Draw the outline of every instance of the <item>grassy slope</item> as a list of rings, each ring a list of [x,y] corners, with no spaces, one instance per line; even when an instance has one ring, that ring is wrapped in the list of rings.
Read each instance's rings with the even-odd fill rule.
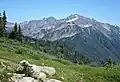
[[[48,54],[35,50],[30,46],[28,45],[22,45],[24,44],[17,42],[19,41],[12,40],[5,38],[0,38],[0,61],[2,61],[6,63],[8,65],[12,63],[14,64],[17,63],[22,60],[27,60],[31,63],[39,65],[42,65],[43,62],[46,66],[51,66],[56,68],[56,75],[52,76],[52,78],[54,78],[62,80],[64,82],[78,82],[81,78],[82,76],[83,78],[83,82],[120,82],[120,71],[119,66],[115,66],[114,68],[110,69],[106,69],[102,67],[92,67],[85,65],[79,65],[71,64],[70,62],[63,60],[59,61],[61,60],[54,59],[54,60],[50,57],[46,58],[47,55],[48,57]],[[61,79],[61,77],[64,77],[64,80]],[[83,77],[82,75],[83,73]],[[35,54],[37,55],[34,55]]]

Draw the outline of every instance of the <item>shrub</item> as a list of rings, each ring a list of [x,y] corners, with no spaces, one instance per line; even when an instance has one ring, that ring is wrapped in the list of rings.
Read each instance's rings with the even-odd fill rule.
[[[10,80],[11,76],[7,74],[9,73],[8,67],[3,64],[4,66],[3,65],[0,73],[0,82],[12,82],[12,80]]]

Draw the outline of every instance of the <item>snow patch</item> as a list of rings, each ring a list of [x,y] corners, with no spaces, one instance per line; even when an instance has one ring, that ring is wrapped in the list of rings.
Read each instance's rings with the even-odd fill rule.
[[[49,26],[47,29],[49,30],[50,29],[55,28],[55,26]]]
[[[78,17],[77,13],[76,15],[75,13],[75,17]]]
[[[84,27],[89,27],[93,25],[91,24],[87,24],[87,25],[82,26]]]
[[[46,24],[47,24],[46,20],[45,23]]]
[[[110,27],[106,24],[101,25],[107,30],[110,31]]]
[[[72,22],[80,18],[77,17],[72,19],[71,19],[65,22]]]
[[[48,29],[51,29],[51,27],[48,27]]]
[[[114,26],[117,27],[116,23]]]
[[[74,36],[70,39],[72,40],[77,37],[75,36]]]
[[[51,27],[54,28],[55,28],[55,26]]]

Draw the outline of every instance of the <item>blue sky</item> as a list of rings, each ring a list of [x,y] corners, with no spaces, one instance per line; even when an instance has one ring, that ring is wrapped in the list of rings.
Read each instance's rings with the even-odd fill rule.
[[[7,16],[8,16],[8,20],[14,22],[20,22],[28,20],[37,19],[42,19],[43,17],[47,17],[52,16],[56,18],[63,18],[69,16],[71,14],[79,14],[88,17],[93,18],[100,21],[104,22],[108,22],[108,23],[120,25],[120,0],[0,0],[0,12],[3,12],[1,11],[6,10]]]

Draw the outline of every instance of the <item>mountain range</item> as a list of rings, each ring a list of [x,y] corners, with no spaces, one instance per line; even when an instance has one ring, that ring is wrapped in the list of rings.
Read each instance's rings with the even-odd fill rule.
[[[72,47],[76,50],[81,54],[85,56],[91,60],[92,62],[96,62],[100,63],[105,61],[110,57],[116,62],[120,62],[120,27],[116,25],[112,25],[107,23],[103,23],[98,21],[97,20],[88,18],[77,14],[74,14],[62,19],[56,19],[53,17],[44,18],[40,20],[33,20],[22,22],[20,23],[22,30],[23,35],[26,36],[37,39],[41,39],[53,41],[53,42],[55,41],[67,44],[67,45]],[[7,31],[9,32],[13,29],[10,28],[12,27],[14,23],[8,23],[7,26],[8,27]]]

